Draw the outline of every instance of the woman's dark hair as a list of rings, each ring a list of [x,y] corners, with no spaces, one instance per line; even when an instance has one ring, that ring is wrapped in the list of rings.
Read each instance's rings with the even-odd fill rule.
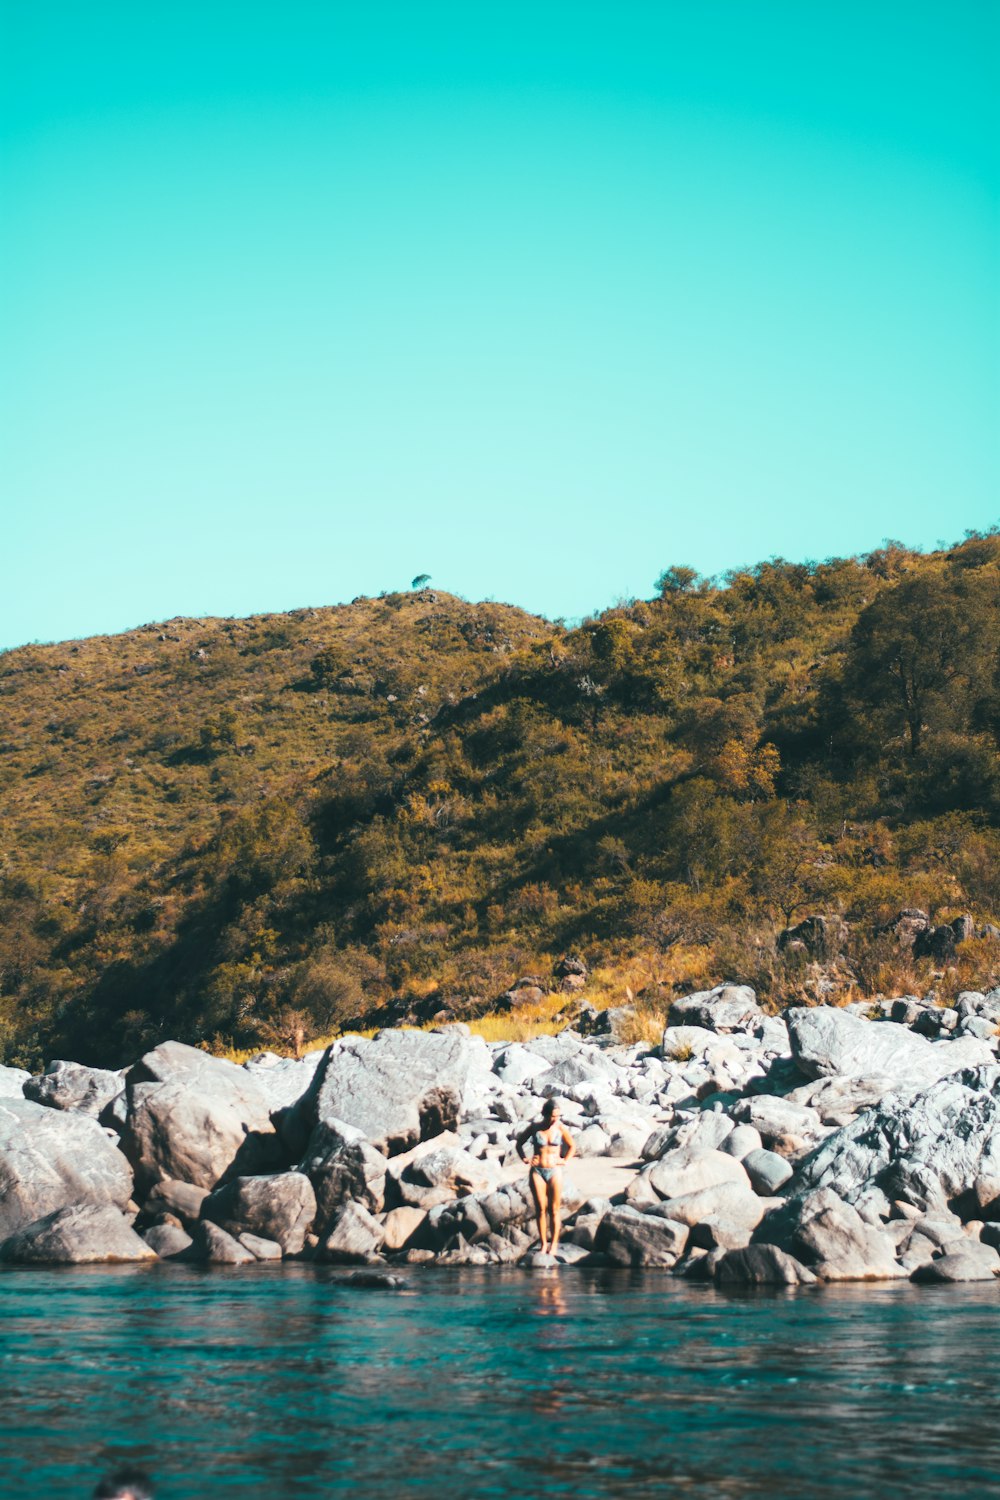
[[[148,1475],[139,1469],[131,1468],[122,1468],[101,1481],[93,1492],[93,1500],[154,1500],[152,1483]]]
[[[550,1120],[555,1112],[559,1109],[558,1101],[549,1097],[542,1106],[542,1118],[546,1120]]]

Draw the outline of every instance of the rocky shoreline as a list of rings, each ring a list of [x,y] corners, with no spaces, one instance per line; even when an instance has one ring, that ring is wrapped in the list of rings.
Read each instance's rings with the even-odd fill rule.
[[[385,1030],[370,1039],[350,1035],[298,1061],[263,1053],[240,1067],[179,1043],[163,1042],[122,1073],[56,1061],[40,1076],[0,1067],[0,1261],[16,1264],[165,1261],[236,1264],[295,1259],[365,1267],[364,1274],[391,1278],[392,1264],[649,1266],[720,1285],[899,1279],[939,1283],[989,1280],[1000,1274],[1000,990],[964,993],[950,1009],[912,996],[868,1006],[798,1008],[766,1016],[747,986],[726,985],[674,1002],[660,1047],[620,1044],[613,1034],[585,1037],[571,1029],[523,1043],[486,1043],[459,1024],[428,1031]],[[580,1154],[565,1172],[563,1240],[556,1259],[538,1256],[529,1186],[513,1140],[549,1097],[557,1097]]]

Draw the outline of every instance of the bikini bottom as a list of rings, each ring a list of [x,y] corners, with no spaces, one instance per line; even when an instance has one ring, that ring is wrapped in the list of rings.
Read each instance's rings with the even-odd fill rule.
[[[547,1167],[534,1166],[531,1170],[540,1176],[546,1183],[550,1183],[554,1180],[558,1180],[558,1176],[561,1172],[561,1166]]]

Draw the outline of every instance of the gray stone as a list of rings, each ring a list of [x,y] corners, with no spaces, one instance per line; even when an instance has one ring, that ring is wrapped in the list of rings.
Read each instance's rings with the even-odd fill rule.
[[[980,1177],[1000,1176],[1000,1067],[993,1065],[946,1077],[924,1089],[910,1093],[894,1092],[823,1142],[798,1166],[793,1183],[797,1191],[827,1186],[844,1201],[855,1202],[872,1185],[881,1187],[890,1200],[902,1199],[923,1208],[938,1208],[972,1189]]]
[[[744,1224],[735,1223],[720,1216],[713,1215],[702,1220],[692,1228],[688,1246],[689,1252],[697,1249],[709,1251],[725,1251],[744,1248],[750,1243],[752,1230]]]
[[[249,1264],[255,1262],[256,1257],[235,1238],[215,1224],[207,1220],[203,1220],[194,1228],[192,1257],[213,1264]]]
[[[691,1227],[710,1217],[719,1218],[754,1229],[764,1216],[765,1206],[762,1199],[741,1182],[722,1182],[706,1188],[664,1201],[650,1211]]]
[[[671,1007],[669,1019],[671,1025],[693,1025],[724,1033],[752,1029],[765,1017],[757,1004],[755,992],[747,985],[722,984],[711,990],[694,993],[675,1001]]]
[[[815,1283],[815,1275],[788,1253],[775,1246],[767,1244],[752,1244],[744,1248],[728,1251],[715,1263],[715,1279],[719,1285],[794,1285]]]
[[[88,1067],[72,1062],[56,1059],[48,1065],[43,1073],[29,1079],[24,1085],[24,1097],[51,1108],[62,1110],[79,1110],[96,1118],[101,1112],[124,1089],[124,1073]]]
[[[755,1233],[755,1242],[775,1245],[789,1252],[825,1281],[890,1279],[901,1274],[896,1261],[894,1240],[863,1221],[854,1207],[841,1201],[830,1190],[820,1190],[792,1200],[764,1218]]]
[[[191,1236],[183,1229],[173,1224],[166,1223],[154,1225],[144,1231],[142,1237],[160,1259],[171,1259],[187,1255],[191,1252],[194,1242]]]
[[[880,1102],[884,1096],[898,1086],[898,1082],[885,1073],[854,1077],[837,1076],[816,1080],[791,1092],[786,1098],[789,1102],[810,1107],[816,1111],[822,1123],[839,1127],[848,1123],[862,1110]]]
[[[818,1114],[813,1109],[790,1102],[787,1098],[759,1095],[741,1100],[733,1113],[740,1123],[749,1124],[758,1130],[765,1145],[790,1138],[807,1142],[814,1140],[823,1133]]]
[[[66,1264],[153,1261],[157,1253],[133,1229],[118,1209],[111,1205],[91,1203],[60,1208],[29,1224],[4,1240],[0,1253],[2,1260],[19,1264]]]
[[[317,1201],[310,1179],[299,1171],[260,1177],[239,1177],[216,1189],[202,1204],[202,1217],[215,1223],[235,1237],[247,1232],[278,1243],[285,1255],[296,1255],[301,1252],[317,1214]]]
[[[0,1065],[0,1099],[9,1098],[15,1098],[19,1099],[24,1097],[24,1084],[28,1082],[32,1076],[27,1070]]]
[[[411,1206],[400,1206],[386,1213],[382,1219],[384,1238],[384,1248],[387,1252],[394,1253],[408,1249],[418,1241],[427,1219],[427,1212]]]
[[[376,1257],[383,1246],[385,1237],[383,1227],[375,1217],[360,1204],[348,1202],[338,1211],[322,1244],[323,1259],[337,1263],[356,1263],[366,1261]]]
[[[777,1193],[792,1177],[793,1171],[787,1160],[776,1153],[763,1149],[750,1152],[741,1162],[748,1175],[753,1191],[767,1197]]]
[[[737,1183],[749,1188],[749,1178],[741,1163],[722,1152],[713,1150],[701,1150],[695,1147],[683,1147],[669,1153],[643,1170],[642,1174],[662,1199],[674,1198],[725,1182]]]
[[[364,1139],[333,1148],[328,1154],[308,1154],[301,1166],[313,1183],[317,1205],[316,1215],[317,1231],[322,1236],[344,1203],[351,1201],[360,1203],[373,1213],[381,1212],[384,1204],[387,1179],[385,1157],[373,1146]]]
[[[27,1099],[0,1099],[0,1241],[36,1220],[63,1208],[110,1205],[122,1211],[132,1197],[133,1183],[130,1165],[96,1120],[81,1113],[51,1110]]]
[[[396,1154],[459,1123],[466,1094],[490,1076],[490,1056],[482,1041],[454,1031],[431,1033],[401,1030],[379,1032],[374,1039],[352,1038],[328,1050],[301,1105],[292,1107],[305,1115],[310,1135],[318,1122],[331,1118],[357,1128],[370,1143],[386,1155]]]
[[[956,1247],[943,1255],[920,1265],[913,1271],[911,1279],[916,1282],[954,1283],[959,1282],[992,1281],[1000,1272],[1000,1256],[994,1248],[986,1244],[968,1241],[960,1248]]]
[[[127,1074],[128,1113],[121,1146],[133,1165],[138,1189],[145,1193],[161,1179],[170,1178],[212,1189],[225,1174],[273,1169],[281,1164],[266,1097],[246,1070],[179,1043],[167,1042],[145,1055]]]
[[[747,1124],[737,1124],[717,1148],[738,1160],[745,1162],[746,1158],[753,1152],[762,1149],[762,1139],[760,1133],[754,1126]]]
[[[188,1183],[178,1182],[172,1179],[166,1179],[155,1185],[144,1203],[147,1216],[163,1212],[171,1213],[188,1226],[200,1220],[202,1205],[208,1194],[208,1190]]]
[[[887,1022],[873,1023],[834,1007],[792,1008],[785,1014],[793,1056],[801,1072],[810,1078],[837,1075],[859,1077],[884,1074],[909,1087],[929,1084],[952,1073],[996,1061],[986,1043],[970,1037],[933,1043],[902,1026]]]
[[[282,1260],[283,1250],[281,1244],[277,1242],[246,1231],[239,1233],[237,1238],[240,1244],[253,1255],[257,1261],[278,1261]]]
[[[596,1248],[614,1264],[626,1266],[656,1266],[673,1267],[684,1251],[689,1233],[689,1227],[655,1215],[641,1213],[625,1205],[611,1209],[602,1221],[596,1239]]]

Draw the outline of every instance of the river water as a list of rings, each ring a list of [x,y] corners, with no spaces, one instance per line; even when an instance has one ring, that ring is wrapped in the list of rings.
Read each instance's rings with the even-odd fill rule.
[[[792,1500],[1000,1496],[1000,1287],[917,1288],[896,1284],[734,1294],[689,1285],[654,1272],[406,1269],[407,1291],[395,1293],[349,1285],[345,1273],[307,1266],[250,1268],[78,1268],[0,1271],[0,1495],[87,1499],[98,1477],[122,1462],[145,1466],[157,1481],[157,1500],[350,1496],[371,1500],[687,1496]]]

